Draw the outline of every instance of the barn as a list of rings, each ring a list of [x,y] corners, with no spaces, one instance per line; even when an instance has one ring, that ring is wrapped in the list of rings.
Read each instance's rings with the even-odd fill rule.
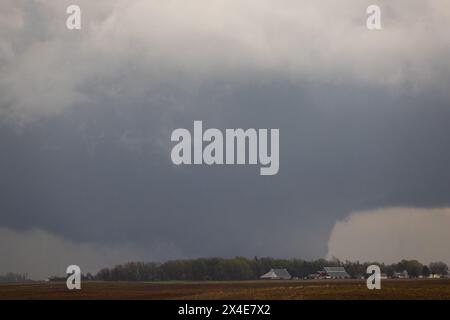
[[[324,270],[327,276],[328,277],[332,279],[346,279],[350,278],[350,276],[345,270],[343,267],[324,267]]]
[[[285,269],[270,269],[270,271],[264,274],[260,277],[260,279],[271,280],[289,280],[292,278],[288,271]]]

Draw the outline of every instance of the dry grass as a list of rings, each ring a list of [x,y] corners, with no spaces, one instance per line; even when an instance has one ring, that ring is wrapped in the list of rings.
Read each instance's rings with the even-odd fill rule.
[[[86,282],[82,284],[82,291],[70,291],[66,289],[65,283],[37,283],[15,284],[0,284],[0,299],[450,299],[450,280],[444,279],[419,279],[417,280],[382,280],[382,290],[367,290],[364,280],[353,280],[261,281],[217,282],[140,282],[136,283],[124,282]]]

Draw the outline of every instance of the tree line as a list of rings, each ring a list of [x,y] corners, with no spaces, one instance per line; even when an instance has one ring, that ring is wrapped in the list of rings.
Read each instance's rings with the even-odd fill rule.
[[[184,260],[174,260],[163,263],[149,262],[131,262],[100,270],[92,279],[104,281],[166,281],[170,280],[187,281],[202,281],[211,280],[215,281],[236,280],[255,280],[272,268],[285,268],[293,277],[304,278],[326,267],[339,266],[343,267],[352,278],[359,278],[365,276],[367,267],[373,264],[379,265],[382,272],[392,277],[395,272],[407,271],[410,277],[417,277],[422,276],[427,277],[431,274],[439,274],[444,275],[448,274],[448,266],[442,262],[435,262],[425,265],[416,260],[403,260],[397,263],[388,264],[373,262],[353,262],[347,261],[343,262],[336,259],[330,260],[321,259],[309,261],[298,259],[278,259],[267,257],[250,259],[242,257],[228,258],[203,258]]]
[[[27,274],[19,274],[10,272],[3,275],[0,275],[0,282],[4,282],[2,283],[9,282],[26,282],[30,281]]]

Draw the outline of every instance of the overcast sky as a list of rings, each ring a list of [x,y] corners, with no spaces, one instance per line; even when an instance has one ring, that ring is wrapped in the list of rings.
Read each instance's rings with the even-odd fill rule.
[[[450,36],[450,4],[447,0],[395,1],[202,0],[186,1],[139,0],[57,1],[1,0],[0,13],[0,273],[10,271],[27,272],[35,278],[64,273],[67,264],[78,264],[85,272],[130,260],[157,260],[210,256],[263,256],[313,258],[332,256],[364,260],[399,260],[403,257],[450,262],[450,254],[440,249],[429,253],[426,246],[446,246],[450,240],[449,232],[439,227],[450,203]],[[170,160],[171,132],[178,127],[192,129],[194,120],[202,120],[204,128],[280,128],[280,172],[273,176],[260,176],[256,166],[174,166]],[[366,27],[366,7],[376,1],[382,9],[382,31],[369,31]],[[70,31],[65,28],[66,6],[75,3],[82,8],[82,30]],[[403,242],[393,250],[370,250],[371,244],[386,246],[395,241]],[[391,225],[386,232],[354,232]],[[368,248],[348,248],[349,239]],[[402,232],[403,219],[408,220],[411,232]],[[420,246],[413,230],[420,230]]]

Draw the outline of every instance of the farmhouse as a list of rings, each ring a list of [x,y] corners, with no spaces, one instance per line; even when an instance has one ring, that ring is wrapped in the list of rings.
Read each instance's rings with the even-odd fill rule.
[[[292,278],[288,271],[285,269],[271,269],[270,271],[260,277],[260,279],[277,280],[289,280]]]

